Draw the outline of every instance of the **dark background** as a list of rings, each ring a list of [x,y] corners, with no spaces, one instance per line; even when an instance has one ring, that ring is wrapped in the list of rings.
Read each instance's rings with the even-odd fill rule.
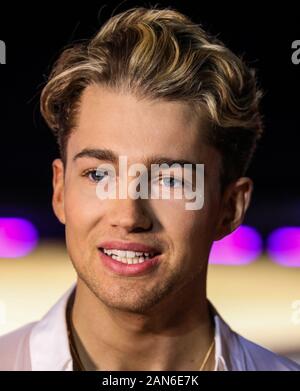
[[[252,202],[244,223],[257,227],[264,236],[274,228],[285,225],[299,225],[300,220],[299,143],[299,121],[300,65],[293,65],[291,43],[300,38],[299,14],[294,2],[284,2],[280,4],[257,2],[200,2],[164,1],[156,2],[134,1],[105,1],[53,2],[21,4],[6,1],[0,4],[0,40],[5,41],[7,49],[7,64],[0,66],[0,106],[1,156],[0,217],[7,216],[27,217],[36,224],[42,237],[63,236],[63,228],[56,220],[51,207],[51,162],[59,154],[54,138],[39,114],[39,95],[54,61],[65,46],[74,41],[91,37],[110,16],[134,6],[153,5],[173,7],[184,13],[220,39],[235,52],[244,56],[250,66],[257,68],[259,83],[265,94],[262,105],[265,121],[265,132],[248,173],[255,183]]]

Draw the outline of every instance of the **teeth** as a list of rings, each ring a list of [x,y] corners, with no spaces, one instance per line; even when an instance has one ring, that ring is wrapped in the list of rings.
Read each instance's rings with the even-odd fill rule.
[[[151,253],[147,253],[131,251],[112,249],[103,249],[104,253],[110,256],[115,260],[123,263],[130,264],[135,264],[142,263],[150,258],[155,254]]]
[[[146,253],[139,251],[134,251],[116,250],[107,250],[104,248],[103,250],[105,254],[112,255],[112,254],[115,255],[120,258],[136,258],[153,256],[155,254]]]
[[[126,251],[118,250],[117,253],[118,256],[123,258],[126,257]]]

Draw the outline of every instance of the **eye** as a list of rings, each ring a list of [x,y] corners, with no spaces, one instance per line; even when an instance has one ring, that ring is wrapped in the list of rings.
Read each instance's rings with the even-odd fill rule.
[[[103,180],[103,178],[104,178],[108,175],[108,171],[103,171],[95,169],[90,169],[86,171],[82,174],[82,176],[87,177],[93,182],[99,182]]]
[[[176,187],[176,188],[184,186],[183,185],[183,181],[182,179],[178,179],[174,177],[162,177],[160,180],[164,182],[162,183],[168,187],[172,187],[172,188]]]

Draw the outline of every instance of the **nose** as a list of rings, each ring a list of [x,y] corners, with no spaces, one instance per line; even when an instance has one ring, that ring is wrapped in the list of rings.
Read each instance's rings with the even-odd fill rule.
[[[128,232],[138,232],[147,231],[152,228],[152,221],[151,216],[146,212],[144,202],[146,201],[142,199],[135,199],[128,198],[124,199],[118,199],[110,200],[109,216],[108,218],[111,226],[120,228]]]

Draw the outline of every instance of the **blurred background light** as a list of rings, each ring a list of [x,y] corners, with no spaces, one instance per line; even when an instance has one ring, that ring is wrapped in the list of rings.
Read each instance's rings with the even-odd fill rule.
[[[300,227],[282,227],[275,230],[268,236],[267,241],[267,250],[268,254],[272,261],[284,266],[293,267],[300,267]]]
[[[15,258],[22,257],[28,254],[36,247],[38,240],[38,234],[37,230],[33,224],[29,221],[22,218],[18,218],[13,217],[9,218],[0,218],[0,258]]]
[[[257,230],[249,226],[243,225],[239,227],[229,235],[222,239],[213,243],[212,249],[210,254],[209,263],[215,264],[236,265],[240,265],[247,264],[257,259],[262,254],[263,242],[261,236]]]

